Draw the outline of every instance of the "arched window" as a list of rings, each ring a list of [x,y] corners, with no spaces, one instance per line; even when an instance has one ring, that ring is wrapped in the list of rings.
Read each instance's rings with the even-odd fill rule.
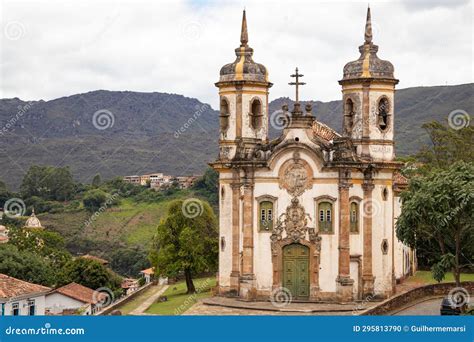
[[[322,233],[332,233],[333,231],[333,208],[332,203],[328,202],[319,202],[318,205],[318,218],[319,232]]]
[[[354,202],[351,202],[350,207],[350,232],[353,233],[358,233],[359,231],[359,208],[358,203]]]
[[[262,122],[262,105],[259,99],[255,99],[251,101],[250,123],[252,128],[257,130],[261,128]]]
[[[389,103],[388,99],[384,97],[384,98],[380,99],[379,103],[378,104],[378,124],[379,128],[383,131],[387,129],[389,124]]]
[[[273,227],[274,214],[273,203],[274,202],[268,201],[262,201],[259,205],[259,215],[260,213],[259,222],[259,227],[260,231],[272,231]]]
[[[345,104],[345,111],[344,111],[346,123],[346,133],[349,134],[352,130],[354,122],[354,104],[352,100],[348,98]]]
[[[223,98],[221,99],[220,110],[220,128],[221,132],[226,132],[229,126],[229,115],[230,117],[229,108],[229,104],[227,100],[228,99]]]

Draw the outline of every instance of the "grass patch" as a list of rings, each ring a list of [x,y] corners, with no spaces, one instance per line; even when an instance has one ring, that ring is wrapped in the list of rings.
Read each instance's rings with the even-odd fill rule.
[[[150,286],[142,292],[136,297],[130,301],[116,308],[121,311],[123,315],[127,315],[131,312],[137,308],[149,297],[154,293],[159,290],[156,286]]]
[[[407,280],[410,282],[422,283],[427,284],[433,284],[438,282],[434,279],[433,279],[431,271],[417,271],[414,276],[412,276]],[[462,273],[461,276],[461,281],[474,281],[474,274]],[[442,282],[453,282],[455,281],[452,273],[451,272],[447,273],[446,273],[445,277]]]
[[[160,221],[166,214],[166,209],[169,204],[168,200],[162,201],[158,203],[149,203],[135,202],[130,199],[123,199],[119,206],[110,208],[99,214],[88,226],[86,223],[94,213],[84,211],[69,213],[46,214],[41,217],[42,222],[44,226],[51,230],[59,233],[65,238],[66,242],[70,242],[74,245],[78,238],[85,239],[96,242],[100,245],[101,241],[105,241],[112,245],[120,245],[148,247]]]
[[[181,315],[192,306],[200,299],[210,297],[211,294],[210,289],[216,285],[216,281],[215,277],[210,277],[206,278],[195,279],[194,282],[196,289],[198,293],[190,295],[186,293],[187,289],[184,280],[175,284],[171,284],[162,296],[167,296],[168,300],[165,302],[154,302],[144,313],[159,315]]]

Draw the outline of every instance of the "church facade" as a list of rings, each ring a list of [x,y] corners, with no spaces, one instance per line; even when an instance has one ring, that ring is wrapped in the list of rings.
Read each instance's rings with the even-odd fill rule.
[[[318,121],[312,113],[312,105],[308,104],[302,109],[298,97],[301,74],[295,72],[296,101],[291,111],[285,104],[281,111],[270,114],[268,106],[270,84],[266,67],[253,61],[253,50],[249,47],[245,10],[242,22],[241,45],[235,51],[237,57],[235,61],[222,67],[217,84],[220,98],[220,134],[218,159],[210,165],[219,172],[220,245],[218,287],[220,295],[239,297],[247,300],[270,299],[281,291],[290,292],[292,299],[314,301],[320,300],[351,301],[373,296],[387,297],[393,294],[395,284],[414,271],[414,252],[397,240],[395,232],[395,221],[400,212],[400,192],[407,184],[406,180],[399,172],[402,164],[394,160],[394,95],[396,83],[393,65],[376,57],[378,48],[372,41],[370,9],[367,14],[364,43],[359,48],[360,58],[345,65],[341,81],[343,108],[341,115],[342,129],[340,133]],[[284,125],[280,138],[269,140],[269,121]]]

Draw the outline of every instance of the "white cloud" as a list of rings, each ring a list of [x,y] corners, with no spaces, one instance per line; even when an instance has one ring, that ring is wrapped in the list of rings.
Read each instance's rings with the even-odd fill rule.
[[[0,97],[19,97],[23,99],[50,99],[97,89],[171,92],[198,98],[215,106],[217,102],[217,90],[213,85],[218,79],[220,66],[235,59],[234,49],[239,45],[241,13],[244,2],[180,1],[50,1],[42,0],[34,3],[19,0],[2,2],[1,34]],[[362,43],[366,6],[365,2],[271,1],[245,0],[249,30],[249,44],[254,50],[254,60],[267,66],[273,86],[270,97],[293,96],[293,90],[287,85],[290,73],[298,66],[307,84],[302,90],[302,99],[334,100],[340,97],[339,81],[345,63],[358,57],[358,46]],[[396,75],[400,80],[400,88],[421,85],[455,84],[472,82],[472,3],[468,1],[450,1],[434,2],[405,0],[397,2],[375,2],[371,4],[374,27],[374,42],[379,45],[379,57],[390,60],[395,66]]]

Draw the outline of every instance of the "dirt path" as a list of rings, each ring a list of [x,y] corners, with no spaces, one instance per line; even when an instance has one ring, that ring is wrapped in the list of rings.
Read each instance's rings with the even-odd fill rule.
[[[129,313],[129,315],[146,315],[145,311],[157,300],[159,296],[161,296],[166,290],[170,286],[166,285],[158,288],[157,291],[152,294],[144,301],[134,310]]]

